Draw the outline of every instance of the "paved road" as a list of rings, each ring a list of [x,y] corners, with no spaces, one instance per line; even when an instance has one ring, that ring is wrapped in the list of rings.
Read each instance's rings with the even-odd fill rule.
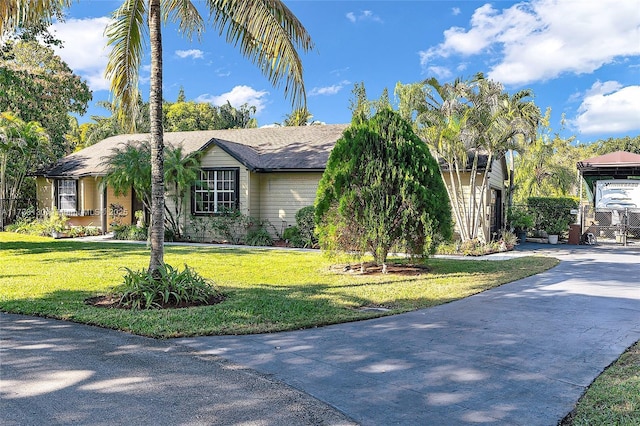
[[[4,426],[97,425],[243,425],[252,426],[285,425],[346,425],[355,424],[338,411],[305,394],[262,374],[210,356],[198,356],[169,341],[159,341],[119,332],[60,321],[0,313],[0,424]]]
[[[551,271],[442,306],[401,315],[310,330],[265,335],[207,337],[159,341],[91,327],[45,319],[0,314],[0,420],[6,425],[74,424],[198,424],[251,425],[350,424],[349,417],[364,425],[455,425],[460,424],[555,425],[571,408],[590,382],[640,336],[640,251],[581,247],[557,248],[552,253],[564,261]],[[550,247],[527,245],[530,250]]]
[[[569,412],[585,389],[597,375],[640,337],[640,250],[558,246],[551,252],[564,261],[550,271],[455,302],[407,314],[315,329],[267,335],[211,337],[180,339],[176,342],[191,347],[200,353],[217,355],[273,376],[334,406],[363,425],[455,425],[459,424],[554,425]],[[549,248],[530,244],[529,249]]]

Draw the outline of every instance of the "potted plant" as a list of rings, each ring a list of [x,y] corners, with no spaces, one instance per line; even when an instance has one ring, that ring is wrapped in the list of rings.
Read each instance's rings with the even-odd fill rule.
[[[508,222],[519,240],[523,244],[526,240],[526,235],[529,229],[533,228],[534,222],[534,217],[525,210],[521,208],[516,208],[512,209],[509,209],[507,214]]]
[[[559,236],[563,234],[567,230],[568,226],[567,220],[562,218],[558,218],[548,226],[547,231],[548,236],[548,240],[550,244],[557,244],[558,242]]]

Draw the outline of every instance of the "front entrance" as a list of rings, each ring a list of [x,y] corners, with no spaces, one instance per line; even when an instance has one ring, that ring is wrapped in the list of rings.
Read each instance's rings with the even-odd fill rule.
[[[502,192],[503,191],[491,188],[491,193],[490,218],[490,231],[492,240],[497,238],[498,234],[499,235],[503,225],[503,211],[502,196]]]

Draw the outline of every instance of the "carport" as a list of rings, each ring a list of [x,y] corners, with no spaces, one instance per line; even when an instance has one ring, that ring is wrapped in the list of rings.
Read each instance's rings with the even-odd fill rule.
[[[623,151],[619,151],[580,161],[576,165],[581,178],[580,182],[584,182],[589,203],[583,206],[582,197],[583,191],[579,191],[581,198],[579,220],[581,227],[581,233],[591,233],[595,235],[599,242],[613,242],[627,245],[628,239],[640,239],[640,200],[620,197],[607,205],[596,205],[598,181],[614,181],[607,184],[610,189],[622,191],[640,191],[640,154]]]

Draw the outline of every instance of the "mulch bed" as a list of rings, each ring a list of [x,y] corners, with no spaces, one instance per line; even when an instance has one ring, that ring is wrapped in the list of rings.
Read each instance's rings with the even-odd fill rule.
[[[373,262],[364,262],[364,274],[361,270],[361,264],[338,264],[331,267],[331,272],[356,275],[382,275],[382,265],[378,265]],[[387,274],[409,276],[417,276],[428,273],[432,270],[427,266],[423,265],[389,263],[387,266]]]

